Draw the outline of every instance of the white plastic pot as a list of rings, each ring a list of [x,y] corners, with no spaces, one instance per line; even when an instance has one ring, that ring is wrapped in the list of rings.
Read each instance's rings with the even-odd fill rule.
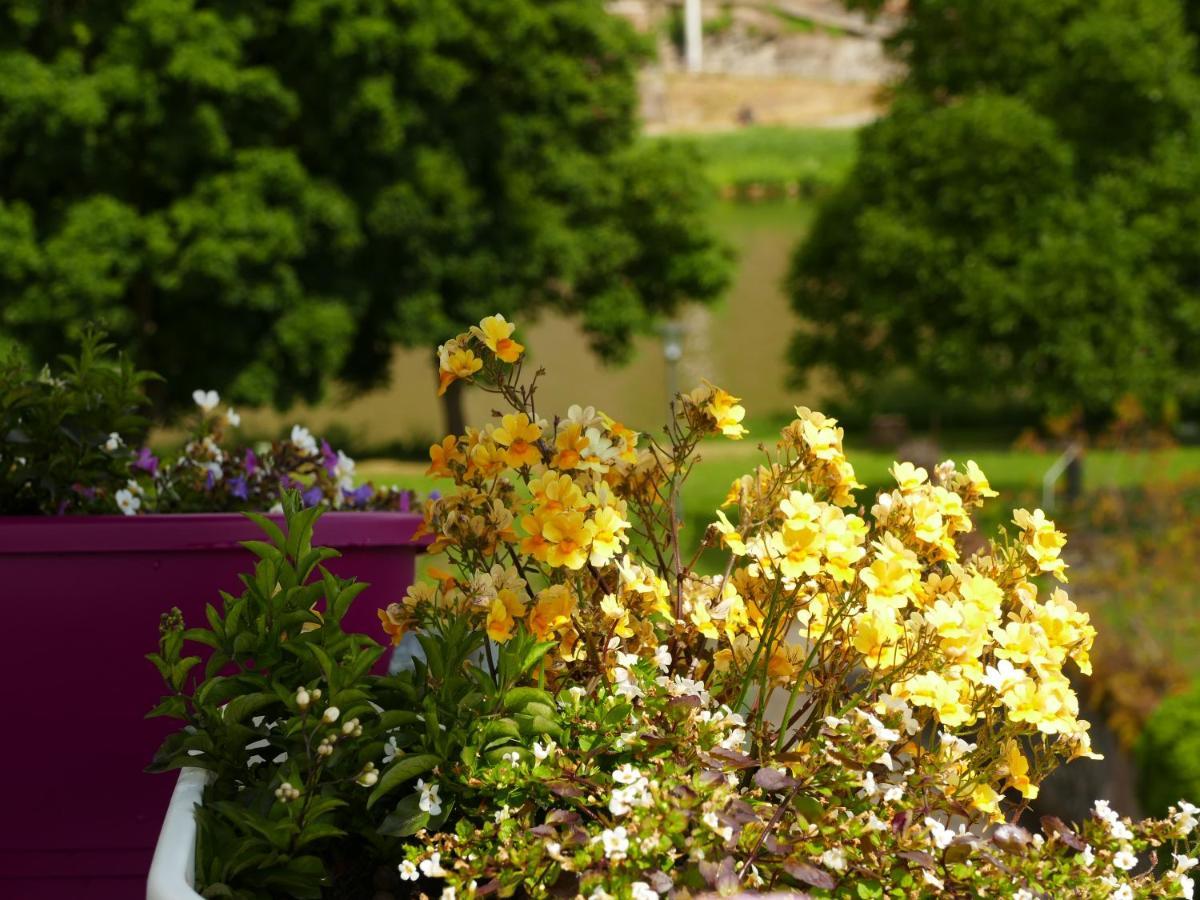
[[[208,771],[197,768],[183,768],[180,773],[163,822],[147,881],[147,900],[203,900],[194,889],[194,880],[196,833],[195,808],[201,804],[204,788],[208,780]]]

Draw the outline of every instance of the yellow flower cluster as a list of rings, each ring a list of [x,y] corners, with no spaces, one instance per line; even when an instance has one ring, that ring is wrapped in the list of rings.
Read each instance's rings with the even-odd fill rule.
[[[1064,582],[1063,537],[1040,510],[1015,512],[1016,536],[994,543],[974,541],[969,554],[961,538],[973,530],[972,513],[996,493],[976,464],[943,463],[932,471],[899,461],[891,469],[897,487],[876,497],[869,516],[856,503],[858,484],[836,420],[800,406],[766,464],[734,482],[700,548],[725,554],[717,574],[694,571],[699,556],[681,547],[675,506],[694,451],[706,437],[743,438],[745,412],[737,398],[709,383],[679,397],[667,444],[646,440],[592,407],[572,406],[565,415],[544,420],[535,413],[532,389],[519,381],[522,346],[512,339],[513,325],[494,315],[439,349],[442,390],[456,379],[478,380],[513,409],[485,427],[450,437],[430,448],[430,474],[453,480],[457,489],[428,505],[427,528],[461,574],[435,573],[436,585],[419,586],[380,615],[393,637],[465,615],[500,644],[521,630],[560,646],[545,662],[545,677],[605,678],[631,696],[639,696],[631,666],[651,659],[668,684],[701,685],[713,697],[748,715],[751,747],[787,751],[824,717],[863,703],[890,713],[903,707],[918,733],[927,723],[943,731],[953,749],[956,731],[970,734],[977,747],[946,762],[963,800],[994,814],[1001,791],[1013,789],[1030,798],[1055,759],[1091,754],[1088,731],[1064,668],[1069,660],[1086,675],[1095,631],[1060,588],[1044,596],[1035,579],[1048,574]]]

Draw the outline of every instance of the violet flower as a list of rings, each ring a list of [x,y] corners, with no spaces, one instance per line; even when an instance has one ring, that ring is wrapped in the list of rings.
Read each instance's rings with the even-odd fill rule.
[[[322,439],[320,445],[323,464],[328,474],[332,477],[336,477],[338,468],[338,455],[335,453],[326,439]]]
[[[357,507],[363,505],[370,499],[373,494],[373,488],[368,482],[355,489],[343,493],[344,499],[353,506]]]
[[[310,507],[315,506],[323,500],[324,496],[323,490],[318,486],[314,486],[302,492],[301,496],[305,505]]]
[[[235,497],[244,500],[248,500],[248,485],[246,479],[242,476],[237,476],[230,480],[230,494]]]
[[[252,449],[246,448],[243,461],[243,466],[247,476],[252,476],[258,471],[258,462],[257,457]]]
[[[134,468],[139,469],[147,473],[152,477],[157,477],[159,464],[159,460],[151,451],[148,447],[143,446],[139,451],[137,456],[132,464]]]

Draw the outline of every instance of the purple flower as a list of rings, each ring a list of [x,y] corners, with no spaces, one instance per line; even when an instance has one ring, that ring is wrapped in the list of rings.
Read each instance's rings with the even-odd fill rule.
[[[258,461],[256,455],[252,449],[247,448],[244,455],[243,464],[245,471],[248,476],[254,475],[258,469]]]
[[[368,483],[349,491],[345,491],[343,495],[346,501],[353,506],[362,506],[370,499],[373,494],[373,487]]]
[[[142,447],[133,463],[133,467],[141,470],[147,473],[152,477],[156,477],[158,472],[159,462],[158,458],[152,453],[148,447]]]
[[[314,486],[302,492],[301,496],[305,505],[310,507],[319,504],[324,498],[324,494],[322,490],[319,486]]]
[[[336,477],[338,462],[338,457],[326,439],[322,439],[320,444],[324,467],[331,477]]]
[[[428,500],[434,501],[440,499],[442,495],[440,490],[434,489],[428,493]]]
[[[216,478],[211,468],[206,471],[205,482],[205,491],[211,491],[215,484]]]
[[[248,500],[248,485],[246,479],[240,475],[230,480],[230,494],[235,497],[244,500]]]

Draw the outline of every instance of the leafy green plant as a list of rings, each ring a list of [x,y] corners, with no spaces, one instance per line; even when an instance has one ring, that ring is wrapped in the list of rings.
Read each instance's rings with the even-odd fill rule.
[[[142,413],[147,404],[143,386],[157,376],[138,370],[124,354],[115,355],[100,331],[88,330],[82,335],[77,355],[60,355],[58,368],[33,369],[14,353],[0,367],[0,512],[7,514],[51,514],[69,511],[111,511],[113,493],[130,477],[131,447],[144,439],[150,422]]]
[[[421,829],[443,828],[462,804],[479,803],[468,783],[505,754],[527,756],[538,737],[560,733],[553,697],[534,686],[519,687],[553,644],[528,638],[502,646],[484,669],[467,663],[480,652],[483,636],[462,622],[446,622],[441,634],[421,636],[426,656],[413,670],[385,677],[372,673],[385,650],[367,636],[343,632],[340,621],[366,584],[334,577],[321,563],[337,555],[333,549],[312,546],[312,528],[321,512],[293,493],[285,497],[285,526],[251,513],[267,539],[245,543],[258,560],[239,597],[223,593],[220,606],[208,605],[205,625],[187,628],[176,609],[163,617],[159,651],[148,656],[167,685],[167,693],[150,715],[177,719],[185,726],[165,740],[148,769],[163,773],[189,765],[212,773],[199,818],[197,881],[205,896],[316,897],[335,883],[350,896],[374,881],[379,860],[400,858],[399,841]],[[413,780],[453,766],[465,776],[431,805]]]

